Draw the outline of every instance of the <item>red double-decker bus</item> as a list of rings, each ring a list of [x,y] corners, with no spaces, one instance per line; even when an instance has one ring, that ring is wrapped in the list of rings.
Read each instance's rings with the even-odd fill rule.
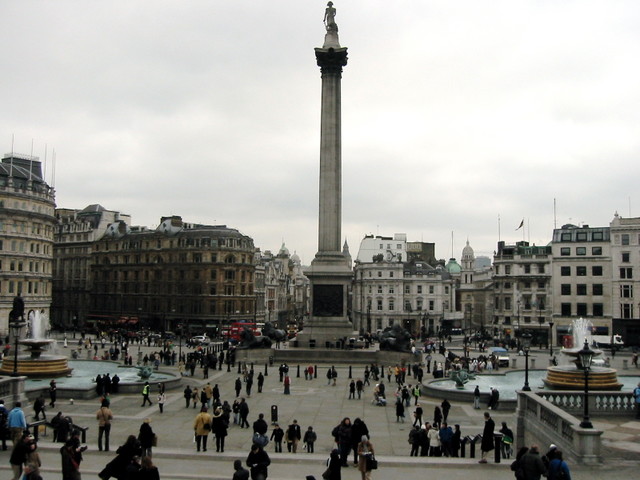
[[[261,335],[261,330],[259,325],[253,322],[235,322],[230,325],[226,334],[226,338],[235,340],[240,342],[241,338],[240,335],[242,331],[246,328],[252,331],[254,335],[258,336]]]

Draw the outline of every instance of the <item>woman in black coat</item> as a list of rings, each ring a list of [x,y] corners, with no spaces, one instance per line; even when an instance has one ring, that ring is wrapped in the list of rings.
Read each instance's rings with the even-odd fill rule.
[[[341,468],[342,468],[340,456],[338,449],[333,449],[330,455],[328,467],[329,473],[329,480],[341,480]]]
[[[138,438],[142,451],[142,456],[145,457],[147,456],[152,457],[152,449],[153,443],[154,433],[150,424],[150,418],[146,418],[140,427]]]
[[[212,416],[212,421],[211,426],[212,430],[212,434],[214,434],[216,439],[216,452],[224,452],[224,448],[225,438],[227,435],[228,424],[228,420],[222,408],[218,407]]]
[[[135,435],[130,435],[125,443],[116,450],[117,456],[112,461],[107,464],[103,470],[99,473],[99,477],[103,480],[107,480],[112,477],[114,477],[120,480],[125,478],[126,469],[131,462],[134,456],[141,456],[142,452],[140,444]]]

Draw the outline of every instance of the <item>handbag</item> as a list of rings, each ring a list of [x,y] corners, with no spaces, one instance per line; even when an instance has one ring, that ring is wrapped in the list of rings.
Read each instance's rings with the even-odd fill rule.
[[[329,480],[331,477],[331,472],[330,468],[327,468],[322,474],[322,478],[325,480]]]
[[[210,431],[211,429],[211,424],[207,422],[203,424],[203,429],[207,431]]]
[[[153,434],[152,441],[152,447],[157,447],[158,443],[158,438],[156,434]]]
[[[365,461],[366,469],[367,471],[372,470],[374,470],[378,468],[378,463],[373,454],[369,454],[365,456]]]

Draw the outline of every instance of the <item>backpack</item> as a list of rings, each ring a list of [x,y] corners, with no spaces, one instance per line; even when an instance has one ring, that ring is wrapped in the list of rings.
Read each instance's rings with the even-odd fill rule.
[[[255,432],[252,439],[254,444],[257,444],[264,448],[265,447],[266,447],[269,442],[269,438],[265,435],[262,435],[257,432]]]

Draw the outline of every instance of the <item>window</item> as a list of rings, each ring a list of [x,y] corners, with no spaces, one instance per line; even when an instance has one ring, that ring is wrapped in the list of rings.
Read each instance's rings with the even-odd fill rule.
[[[404,292],[405,294],[409,294],[411,293],[411,289],[409,284],[407,284],[406,286],[405,284]]]
[[[511,282],[505,282],[504,284],[504,288],[508,290],[509,289],[511,289]]]
[[[596,256],[597,255],[602,255],[602,247],[592,247],[592,255]]]
[[[434,286],[430,285],[429,288],[429,293],[432,294],[434,293]]]
[[[571,275],[571,271],[569,266],[562,266],[561,269],[561,276],[569,276]]]
[[[561,241],[564,242],[569,242],[572,240],[571,237],[571,233],[562,233],[561,236]]]
[[[623,298],[633,298],[633,285],[620,285],[620,296]]]
[[[432,311],[434,310],[435,302],[433,300],[429,300],[429,310]]]
[[[382,301],[383,300],[379,299],[377,301],[377,309],[378,311],[382,311],[383,310],[383,306]]]
[[[389,273],[390,278],[393,278],[394,277],[394,273],[395,272],[391,271]]]
[[[593,306],[593,316],[597,316],[599,317],[603,316],[603,304],[601,303],[594,303]]]
[[[620,270],[620,278],[623,279],[632,279],[633,277],[632,272],[632,268],[630,267],[621,267]]]
[[[578,232],[576,236],[576,240],[579,241],[587,241],[587,232]]]
[[[571,247],[561,247],[560,252],[561,256],[570,256],[571,249],[569,248]]]
[[[378,294],[382,294],[383,293],[383,289],[382,285],[378,285],[378,289],[377,292]]]
[[[380,279],[382,277],[382,273],[383,272],[379,271],[378,270],[377,275]]]
[[[624,245],[629,245],[629,234],[622,234],[621,237],[621,244]]]
[[[567,317],[571,316],[571,304],[569,303],[562,303],[561,306],[561,315],[565,317]]]
[[[577,295],[587,295],[587,285],[585,284],[578,284],[576,288]]]
[[[633,306],[632,304],[628,304],[624,303],[626,304],[621,304],[621,315],[623,319],[629,319],[633,318]]]
[[[421,294],[423,293],[422,286],[423,285],[418,285],[417,288],[417,294]]]
[[[511,297],[505,297],[504,302],[506,311],[511,309]]]
[[[585,266],[580,266],[576,267],[576,275],[579,276],[586,276],[587,274],[587,267]]]
[[[389,294],[394,294],[395,292],[394,285],[390,285],[392,286],[389,286]],[[383,292],[378,292],[381,293]]]
[[[235,271],[233,270],[226,270],[225,273],[225,280],[234,280],[235,278]]]
[[[404,309],[405,311],[409,312],[413,311],[412,310],[411,302],[409,300],[405,300]]]
[[[585,256],[586,254],[586,247],[577,247],[576,250],[576,255],[581,256]]]
[[[604,239],[603,234],[603,232],[599,231],[601,232],[592,232],[592,241],[600,241]]]
[[[546,289],[546,286],[545,281],[538,281],[537,285],[538,287],[538,289],[542,289],[542,290]]]
[[[561,295],[571,295],[571,285],[569,284],[561,284]]]
[[[525,264],[524,267],[524,273],[526,274],[530,274],[531,272],[531,268],[530,264]]]
[[[538,273],[540,274],[544,274],[545,272],[545,265],[543,264],[538,264]]]
[[[578,303],[577,306],[576,314],[580,316],[586,316],[587,314],[587,304],[585,303]]]
[[[500,271],[500,267],[501,266],[497,265],[495,267],[495,274],[498,275]]]
[[[505,265],[505,273],[506,275],[510,275],[511,271],[511,266],[509,265]]]
[[[389,308],[389,311],[394,311],[395,309],[395,304],[394,299],[390,299],[388,303]]]
[[[602,276],[603,274],[603,270],[602,266],[593,266],[592,269],[592,275],[595,276]]]
[[[601,284],[594,284],[592,287],[593,291],[593,295],[603,295],[603,285]]]
[[[630,260],[630,253],[628,252],[622,252],[621,257],[621,261],[624,263],[628,263]]]

